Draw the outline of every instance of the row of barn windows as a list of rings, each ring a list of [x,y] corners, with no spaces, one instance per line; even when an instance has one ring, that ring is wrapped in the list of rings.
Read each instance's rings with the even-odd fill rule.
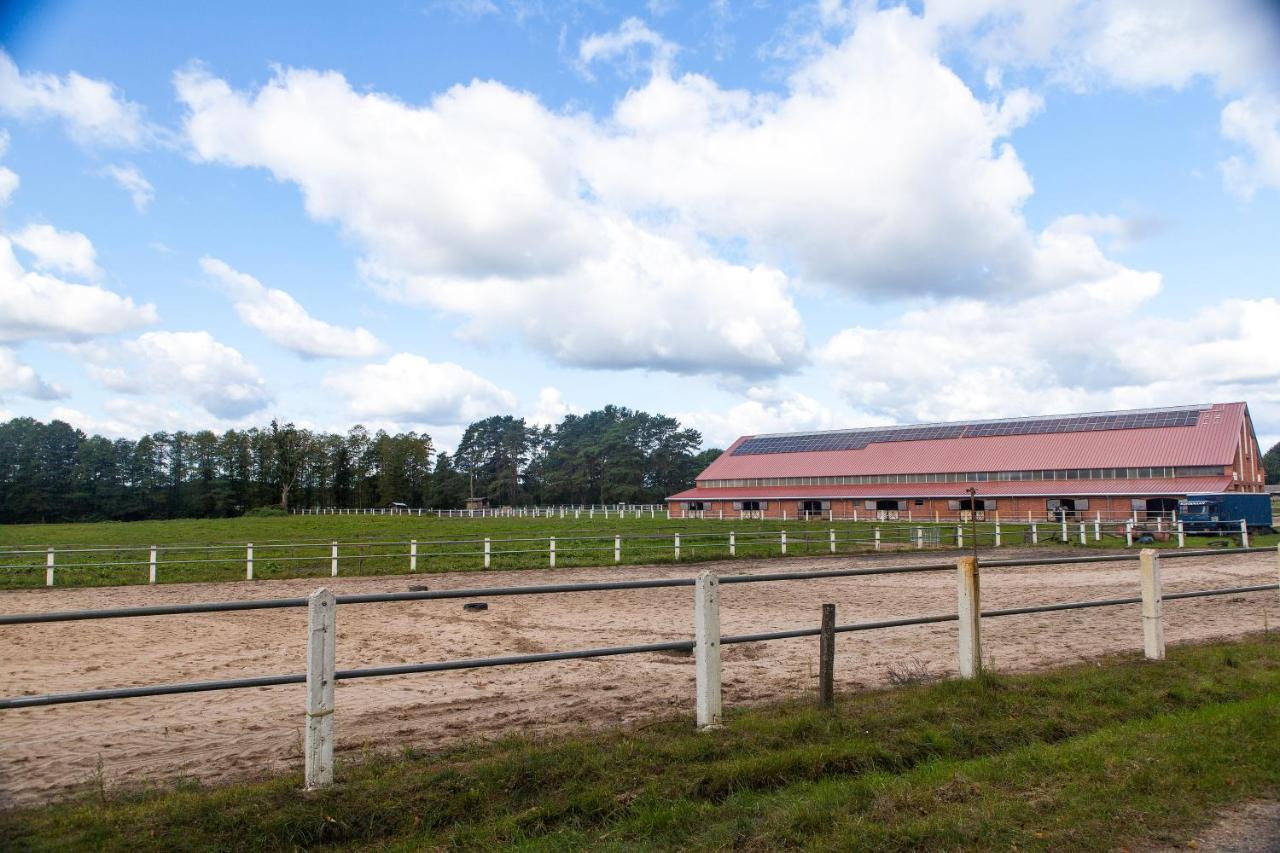
[[[785,486],[931,483],[1081,480],[1148,479],[1186,477],[1222,476],[1225,470],[1220,466],[1167,466],[1159,467],[1103,468],[938,473],[858,475],[707,480],[699,481],[698,487],[719,488]]]
[[[863,509],[877,511],[905,511],[912,505],[919,507],[926,505],[924,499],[870,499],[863,501]],[[1086,511],[1089,507],[1089,500],[1084,498],[1055,498],[1046,500],[1046,509],[1049,513]],[[953,511],[996,510],[999,502],[995,499],[965,499],[947,500],[948,508]],[[800,500],[793,503],[801,512],[824,512],[831,509],[831,502],[827,500]],[[734,510],[753,512],[768,509],[769,500],[743,500],[731,502]],[[709,501],[683,501],[683,509],[696,512],[709,510]],[[1145,500],[1133,500],[1134,509],[1143,509],[1147,506]],[[793,502],[782,501],[778,503],[789,504]]]

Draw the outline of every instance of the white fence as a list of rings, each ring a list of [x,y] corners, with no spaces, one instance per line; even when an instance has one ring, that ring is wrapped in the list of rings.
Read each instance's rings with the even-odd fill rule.
[[[42,569],[47,587],[70,574],[72,584],[141,582],[143,569],[148,583],[245,578],[310,576],[347,574],[366,575],[445,571],[581,566],[783,556],[813,556],[886,550],[1023,546],[1050,544],[1093,546],[1109,541],[1129,547],[1161,540],[1181,548],[1187,544],[1182,525],[1163,533],[1135,528],[1130,521],[1120,526],[1062,520],[1050,523],[871,523],[772,529],[708,531],[695,528],[664,531],[529,537],[504,537],[282,542],[61,547],[0,550],[0,567],[8,586],[36,586]],[[1249,547],[1249,531],[1242,520],[1238,534],[1242,547]]]

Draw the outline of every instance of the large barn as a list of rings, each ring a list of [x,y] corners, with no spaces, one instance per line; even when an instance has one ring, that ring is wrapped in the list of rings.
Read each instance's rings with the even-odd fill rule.
[[[1264,490],[1264,471],[1247,404],[1240,402],[1123,411],[747,436],[738,439],[696,478],[696,487],[667,498],[672,517],[691,515],[734,517],[956,518],[975,510],[985,518],[1084,516],[1108,519],[1176,511],[1178,499],[1193,494]]]

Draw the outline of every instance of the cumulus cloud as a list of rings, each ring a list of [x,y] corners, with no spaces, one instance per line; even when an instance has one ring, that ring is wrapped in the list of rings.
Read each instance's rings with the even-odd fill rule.
[[[578,59],[580,69],[589,75],[589,66],[594,63],[623,60],[628,68],[633,71],[641,67],[637,49],[641,47],[647,48],[650,57],[648,67],[659,73],[666,73],[677,50],[676,46],[651,29],[641,20],[633,17],[627,19],[613,31],[588,36],[579,42]]]
[[[96,262],[96,251],[88,237],[78,232],[63,232],[47,224],[33,224],[11,235],[12,242],[33,255],[33,265],[36,269],[58,272],[85,279],[96,279],[102,274]]]
[[[528,416],[528,420],[533,424],[539,426],[554,426],[561,422],[567,414],[580,414],[584,411],[579,407],[570,405],[566,403],[560,390],[554,387],[544,387],[540,389],[537,401],[532,411]]]
[[[375,336],[364,328],[346,328],[330,324],[314,318],[289,294],[281,290],[267,288],[250,275],[237,271],[221,260],[205,257],[200,262],[203,271],[217,280],[234,301],[235,309],[241,320],[277,344],[306,358],[367,358],[379,354],[385,348]]]
[[[190,332],[150,332],[120,345],[87,344],[73,348],[94,378],[110,391],[149,396],[174,395],[194,402],[216,417],[227,419],[241,418],[265,408],[272,398],[258,370],[237,350],[219,342],[206,331]]]
[[[142,173],[132,164],[121,165],[113,164],[108,166],[103,170],[102,174],[110,178],[122,189],[128,193],[136,209],[140,212],[144,212],[154,198],[154,188]]]
[[[329,373],[323,384],[345,398],[348,411],[358,418],[384,418],[400,423],[451,425],[464,424],[496,414],[509,413],[517,406],[514,395],[471,371],[451,362],[433,362],[416,354],[398,353],[386,361]]]
[[[1221,130],[1224,137],[1249,149],[1252,157],[1232,156],[1221,164],[1224,181],[1229,190],[1247,199],[1261,188],[1280,189],[1280,96],[1256,93],[1233,101],[1224,107],[1221,117]]]
[[[741,435],[846,428],[858,425],[846,419],[838,419],[825,404],[808,395],[775,386],[754,386],[747,389],[744,400],[725,411],[700,410],[680,413],[676,416],[684,424],[698,429],[704,436],[704,446],[724,448]]]
[[[22,120],[57,119],[65,124],[71,136],[81,142],[136,146],[148,141],[152,134],[144,120],[139,106],[123,98],[109,82],[87,78],[73,71],[63,76],[21,71],[7,53],[0,49],[0,113]]]
[[[53,276],[26,270],[15,255],[10,238],[0,235],[0,342],[39,339],[73,341],[131,330],[156,321],[156,309],[152,304],[137,305],[133,300],[98,286],[69,283]],[[95,267],[91,244],[86,255],[77,239],[69,242],[74,250],[68,256],[51,249],[43,260],[55,266],[69,264],[74,268]],[[60,245],[56,230],[50,245]]]
[[[0,395],[11,393],[42,400],[60,399],[66,396],[64,391],[42,379],[32,367],[20,361],[13,350],[5,347],[0,347]]]

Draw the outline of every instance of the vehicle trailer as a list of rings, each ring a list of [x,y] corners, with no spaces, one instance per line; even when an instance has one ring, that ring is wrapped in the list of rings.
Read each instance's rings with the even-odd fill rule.
[[[1239,532],[1241,519],[1252,532],[1274,533],[1272,517],[1271,496],[1263,493],[1228,493],[1189,495],[1179,502],[1178,517],[1187,533],[1214,532]]]

